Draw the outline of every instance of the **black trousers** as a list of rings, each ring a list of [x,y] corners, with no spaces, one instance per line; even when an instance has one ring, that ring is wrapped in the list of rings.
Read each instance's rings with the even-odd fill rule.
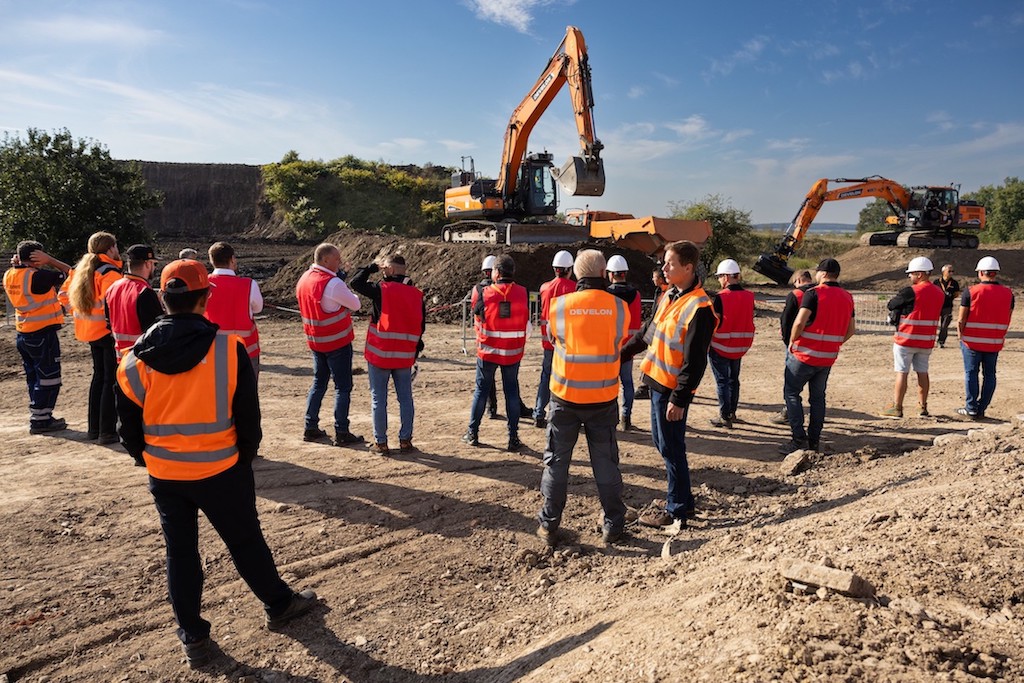
[[[108,334],[100,339],[89,342],[93,367],[93,373],[88,395],[88,434],[93,437],[100,434],[111,435],[116,434],[116,416],[114,396],[114,386],[116,382],[117,361],[113,337]]]
[[[278,616],[289,606],[293,593],[279,575],[270,550],[263,536],[255,506],[255,486],[251,464],[239,462],[228,470],[207,479],[195,481],[173,481],[150,478],[149,488],[154,498],[166,544],[167,572],[169,595],[178,625],[178,636],[185,644],[209,637],[211,625],[200,616],[204,577],[198,545],[198,511],[202,510],[227,547],[238,571],[270,616]]]

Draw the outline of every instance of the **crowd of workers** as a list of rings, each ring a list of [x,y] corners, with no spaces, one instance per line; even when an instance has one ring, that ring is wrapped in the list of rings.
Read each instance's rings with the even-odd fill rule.
[[[169,593],[188,663],[200,666],[215,653],[209,625],[200,615],[203,576],[198,547],[197,512],[202,510],[226,544],[242,577],[265,606],[267,627],[275,629],[309,610],[317,599],[312,591],[295,592],[281,580],[258,522],[252,467],[262,436],[258,395],[260,344],[255,317],[264,306],[257,282],[239,275],[232,245],[219,241],[208,250],[212,273],[189,252],[162,268],[159,293],[149,285],[158,260],[150,245],[132,245],[122,258],[115,236],[102,231],[89,237],[88,250],[73,268],[49,255],[38,241],[21,242],[4,277],[5,292],[16,309],[17,347],[22,355],[29,395],[31,434],[65,430],[67,421],[52,415],[61,385],[59,331],[66,307],[73,312],[76,338],[89,344],[94,368],[88,398],[88,438],[102,444],[119,440],[138,465],[146,467],[166,543]],[[627,282],[626,259],[590,249],[555,254],[552,278],[540,289],[543,355],[540,384],[532,410],[520,398],[518,372],[531,330],[528,290],[515,282],[516,264],[508,253],[486,258],[482,278],[470,294],[477,339],[476,379],[464,443],[480,446],[479,429],[489,402],[494,416],[496,374],[502,377],[510,451],[520,450],[520,417],[546,429],[538,534],[552,546],[558,543],[572,454],[581,431],[585,434],[603,516],[603,540],[613,544],[623,537],[629,511],[624,504],[616,432],[632,429],[633,359],[639,356],[640,388],[650,400],[651,440],[666,464],[666,503],[634,515],[644,526],[681,528],[696,511],[685,447],[688,409],[709,364],[715,379],[719,409],[711,425],[729,430],[737,421],[742,360],[754,341],[755,296],[743,286],[738,262],[725,258],[715,272],[721,290],[709,296],[698,277],[699,247],[685,240],[667,246],[663,264],[651,275],[660,295],[649,318],[642,321],[640,292]],[[347,278],[338,247],[324,242],[295,287],[303,328],[313,359],[313,380],[306,401],[303,439],[350,446],[365,442],[350,429],[354,327],[351,314],[361,308],[360,293],[372,303],[364,350],[370,387],[374,453],[388,455],[387,386],[393,383],[399,406],[399,450],[415,451],[413,384],[427,316],[422,291],[413,284],[400,253],[378,259]],[[780,319],[785,361],[781,388],[786,407],[776,421],[788,423],[792,437],[779,451],[820,450],[828,377],[842,346],[856,331],[853,297],[839,283],[840,263],[827,257],[814,270],[797,273]],[[910,283],[888,303],[896,328],[893,350],[896,379],[893,402],[881,414],[901,418],[910,370],[917,374],[920,415],[928,415],[928,359],[934,345],[945,343],[959,286],[949,265],[933,284],[931,260],[917,256],[906,267]],[[1015,300],[1010,289],[998,283],[999,262],[987,255],[977,263],[978,283],[963,289],[956,326],[965,368],[965,405],[956,412],[971,419],[984,418],[995,391],[997,358],[1005,340]],[[320,408],[330,380],[334,382],[333,437],[320,427]],[[801,395],[807,386],[810,410],[806,425]]]

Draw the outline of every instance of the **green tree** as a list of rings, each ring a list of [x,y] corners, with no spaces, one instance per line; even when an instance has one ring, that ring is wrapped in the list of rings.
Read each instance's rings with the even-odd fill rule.
[[[701,251],[701,262],[707,272],[711,272],[715,263],[724,258],[733,258],[741,263],[750,261],[755,247],[752,238],[753,231],[749,212],[739,210],[730,205],[730,199],[714,194],[693,202],[673,201],[669,203],[671,218],[690,220],[706,220],[710,222],[712,230],[711,236]]]
[[[1007,177],[1002,186],[984,186],[974,193],[965,193],[962,199],[970,199],[978,202],[986,207],[986,228],[981,234],[982,239],[988,242],[1000,242],[1024,240],[1024,181],[1016,177]]]
[[[892,229],[892,227],[886,224],[886,218],[895,215],[892,210],[888,202],[880,198],[876,198],[860,210],[856,230],[857,234],[880,231],[888,229]]]
[[[13,248],[20,240],[31,239],[41,241],[49,252],[66,261],[72,261],[83,253],[89,235],[100,230],[110,231],[124,244],[151,241],[143,225],[144,211],[160,204],[160,196],[146,188],[144,179],[135,163],[113,160],[104,145],[92,140],[74,139],[67,128],[50,133],[31,128],[26,131],[26,138],[5,134],[0,146],[0,242],[7,248]]]

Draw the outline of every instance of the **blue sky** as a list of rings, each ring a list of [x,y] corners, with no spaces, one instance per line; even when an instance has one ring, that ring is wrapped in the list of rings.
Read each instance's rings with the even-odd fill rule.
[[[104,143],[115,158],[184,162],[268,163],[295,149],[304,158],[332,159],[348,154],[383,162],[458,166],[463,155],[473,156],[478,172],[496,177],[505,127],[514,108],[530,89],[570,23],[583,30],[594,76],[596,134],[605,144],[607,187],[603,198],[562,197],[562,209],[581,206],[666,216],[670,201],[692,201],[717,192],[758,222],[789,222],[815,179],[881,174],[908,185],[960,182],[966,192],[1024,173],[1024,0],[755,1],[739,2],[568,0],[382,0],[366,1],[154,0],[143,2],[0,0],[0,130],[19,135],[27,128],[60,129]],[[531,135],[530,150],[548,149],[559,164],[579,149],[567,92],[562,92]],[[857,200],[826,204],[817,220],[853,223],[865,202]]]

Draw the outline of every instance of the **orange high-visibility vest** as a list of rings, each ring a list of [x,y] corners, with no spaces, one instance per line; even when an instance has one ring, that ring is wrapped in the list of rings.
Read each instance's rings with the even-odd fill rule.
[[[237,386],[238,362],[236,346],[242,340],[236,335],[216,335],[204,359],[187,372],[165,375],[150,368],[130,351],[122,358],[117,371],[118,382],[126,397],[142,408],[144,440],[143,456],[150,476],[162,480],[192,481],[209,478],[230,468],[238,461],[237,437],[233,414],[233,400]]]
[[[553,299],[576,290],[576,283],[569,278],[557,277],[541,285],[540,292],[541,307],[540,318],[540,334],[543,349],[550,350],[554,348],[549,335],[548,324],[550,313],[550,306]]]
[[[646,354],[640,365],[640,370],[660,385],[674,391],[678,384],[678,375],[684,363],[684,342],[689,324],[699,309],[712,307],[711,301],[702,287],[698,285],[672,302],[667,295],[662,297],[652,322],[653,334]]]
[[[792,354],[800,361],[808,365],[820,367],[832,366],[838,357],[840,348],[844,341],[854,309],[853,296],[840,286],[822,284],[813,288],[817,293],[818,305],[814,321],[807,325],[799,337],[791,341]]]
[[[31,290],[31,279],[37,269],[27,266],[19,266],[8,269],[3,278],[5,292],[16,310],[15,323],[16,331],[20,333],[31,333],[52,325],[62,325],[64,314],[56,294],[52,289],[44,294],[33,294]]]
[[[114,340],[117,357],[121,358],[135,343],[144,331],[138,316],[137,302],[140,293],[150,286],[144,278],[127,273],[107,290],[106,301],[110,327]]]
[[[501,365],[510,365],[520,361],[524,353],[529,313],[527,288],[514,283],[495,283],[483,289],[484,315],[478,330],[478,357],[487,362],[492,362]],[[509,317],[500,317],[504,302],[508,304]]]
[[[321,306],[322,297],[327,285],[335,276],[318,268],[310,268],[300,278],[296,287],[296,294],[308,345],[312,350],[326,353],[343,347],[351,343],[354,338],[353,326],[349,310],[343,306],[336,312],[326,313]]]
[[[915,297],[913,311],[909,314],[901,317],[896,331],[894,335],[894,342],[899,345],[914,348],[933,348],[939,325],[939,319],[945,299],[943,292],[938,286],[926,280],[912,286]]]
[[[260,352],[259,338],[257,326],[250,313],[250,299],[252,279],[234,275],[216,274],[209,276],[209,281],[215,285],[216,293],[208,299],[205,317],[219,326],[218,333],[223,335],[234,334],[241,337],[250,358],[256,358]]]
[[[970,306],[961,339],[970,350],[982,352],[998,352],[1003,348],[1012,313],[1012,289],[997,283],[985,283],[969,286]]]
[[[741,359],[752,345],[755,331],[754,319],[755,297],[753,292],[745,289],[734,290],[725,288],[718,295],[722,305],[722,315],[711,342],[711,346],[720,356],[731,359]]]
[[[423,293],[415,286],[395,281],[386,281],[380,282],[381,298],[381,311],[379,321],[368,326],[364,354],[365,360],[377,367],[387,369],[410,368],[415,362],[417,349],[423,322]]]
[[[620,349],[627,339],[629,311],[623,300],[604,290],[589,289],[566,294],[555,299],[549,323],[551,336],[555,340],[550,383],[551,394],[565,401],[575,404],[598,404],[613,401],[618,397],[619,387]]]
[[[79,341],[89,342],[98,340],[111,333],[108,328],[104,310],[104,298],[108,289],[122,277],[122,262],[113,260],[105,254],[98,254],[99,259],[102,263],[93,273],[93,285],[94,297],[92,307],[89,311],[80,311],[71,306],[74,319],[75,336]],[[61,301],[69,306],[68,292],[75,270],[71,269],[65,282],[61,289]]]

